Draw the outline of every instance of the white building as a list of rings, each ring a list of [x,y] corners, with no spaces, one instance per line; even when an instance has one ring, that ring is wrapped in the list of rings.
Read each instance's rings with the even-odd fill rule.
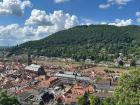
[[[45,75],[46,74],[44,68],[42,66],[34,64],[32,64],[30,65],[25,67],[25,71],[26,70],[30,72],[33,72],[39,75]]]

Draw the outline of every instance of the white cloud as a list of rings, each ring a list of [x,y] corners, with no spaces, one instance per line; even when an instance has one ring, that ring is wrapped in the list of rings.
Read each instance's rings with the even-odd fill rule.
[[[37,40],[47,36],[48,34],[47,35],[48,29],[47,31],[46,27],[40,26],[36,28],[31,27],[27,26],[24,26],[22,27],[17,24],[12,24],[10,25],[4,26],[0,26],[0,40],[1,40],[0,44],[1,46],[4,45],[11,44],[9,45],[14,45],[28,41],[33,40]]]
[[[108,25],[123,26],[126,26],[131,25],[133,20],[131,19],[124,20],[116,19],[115,22],[111,23],[108,23]]]
[[[140,21],[140,12],[136,12],[137,20],[139,23]]]
[[[140,18],[140,12],[136,12],[136,16],[139,16]]]
[[[64,12],[60,10],[61,11],[54,11],[54,13],[50,13],[47,15],[45,11],[35,10],[33,10],[30,18],[26,21],[26,25],[22,27],[17,24],[13,24],[5,26],[0,26],[0,45],[7,45],[7,43],[11,43],[9,44],[14,45],[21,43],[31,40],[37,40],[46,37],[51,34],[61,30],[67,29],[75,26],[79,24],[78,19],[75,15],[71,15],[68,13],[64,13]]]
[[[96,24],[96,22],[95,22],[91,19],[86,18],[82,18],[81,20],[81,24],[79,25],[89,25]]]
[[[110,6],[110,4],[101,4],[100,3],[99,8],[104,9],[111,7]]]
[[[101,4],[100,3],[99,8],[103,9],[108,8],[111,6],[117,4],[115,5],[119,5],[119,8],[117,9],[121,9],[123,5],[125,5],[130,2],[135,0],[107,0],[106,4]]]
[[[28,0],[20,1],[22,0],[2,0],[4,1],[0,2],[0,15],[14,15],[19,16],[23,15],[24,11],[24,10],[26,7],[30,7],[31,6],[31,2]]]
[[[41,10],[34,9],[33,11],[32,9],[31,15],[28,20],[27,19],[25,24],[28,25],[38,25],[36,26],[41,25],[52,25],[52,24],[49,17],[46,13],[45,11],[41,11]]]
[[[32,25],[41,26],[45,26],[46,30],[47,30],[52,33],[62,30],[70,28],[75,26],[78,25],[78,20],[77,16],[73,15],[68,14],[70,13],[65,13],[61,10],[57,11],[55,11],[52,13],[47,14],[45,11],[38,10],[34,9],[32,12],[30,17],[28,17],[30,18],[26,20],[25,25]]]
[[[133,0],[108,0],[109,4],[110,3],[121,5],[124,5]]]
[[[55,3],[62,3],[70,1],[71,0],[54,0]]]
[[[99,24],[104,25],[108,24],[106,23],[108,22],[102,22]]]
[[[23,42],[27,40],[31,40],[33,37],[34,39],[37,38],[33,36],[35,36],[33,28],[27,27],[21,27],[17,24],[12,24],[10,25],[4,26],[0,26],[0,39],[3,39],[3,43],[6,44],[6,43],[11,45],[15,45],[15,44]]]
[[[115,19],[115,21],[114,22],[100,21],[102,22],[98,21],[95,21],[91,19],[84,18],[81,20],[81,24],[79,25],[93,25],[91,24],[98,25],[112,25],[120,27],[121,26],[127,26],[132,24],[133,20],[131,19],[125,19],[127,20],[121,19],[123,20],[119,19]]]

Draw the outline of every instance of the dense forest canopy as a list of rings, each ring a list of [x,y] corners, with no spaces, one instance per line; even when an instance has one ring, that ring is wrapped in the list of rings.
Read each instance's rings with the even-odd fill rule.
[[[121,27],[105,25],[92,25],[88,26],[84,25],[85,26],[79,26],[66,30],[61,31],[51,35],[43,39],[35,41],[30,41],[14,47],[10,50],[10,55],[15,54],[20,54],[29,53],[37,55],[42,55],[50,57],[54,57],[71,58],[76,59],[74,60],[86,59],[88,58],[93,60],[100,61],[104,60],[105,61],[109,60],[108,61],[112,60],[117,57],[119,53],[123,53],[128,58],[132,56],[140,57],[140,27],[138,26],[127,26]]]

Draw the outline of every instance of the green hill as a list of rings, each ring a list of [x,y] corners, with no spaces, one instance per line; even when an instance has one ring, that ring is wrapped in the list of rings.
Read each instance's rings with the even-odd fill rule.
[[[63,57],[69,58],[69,57],[73,58],[77,60],[90,58],[91,59],[95,59],[96,61],[107,60],[112,60],[116,57],[117,57],[119,53],[123,53],[125,56],[129,58],[132,54],[138,57],[140,56],[140,26],[130,26],[120,27],[105,25],[92,25],[88,26],[79,26],[66,30],[58,32],[38,41],[33,41],[27,42],[17,46],[13,47],[10,52],[10,56],[12,54],[18,54],[29,53],[37,55],[42,55],[50,57]]]

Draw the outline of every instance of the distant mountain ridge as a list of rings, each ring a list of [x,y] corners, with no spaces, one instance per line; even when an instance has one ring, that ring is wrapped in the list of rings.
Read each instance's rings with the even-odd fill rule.
[[[29,53],[37,55],[42,55],[50,57],[59,57],[68,58],[70,57],[77,60],[90,58],[91,59],[100,61],[101,60],[112,60],[116,57],[117,57],[119,53],[122,53],[129,58],[132,54],[135,56],[140,57],[140,26],[129,26],[119,27],[107,25],[92,25],[88,26],[84,25],[85,26],[79,26],[66,30],[55,33],[43,39],[35,41],[30,41],[14,47],[10,50],[10,55],[14,54],[18,54]]]
[[[9,46],[0,46],[0,49],[7,48],[9,48]]]

